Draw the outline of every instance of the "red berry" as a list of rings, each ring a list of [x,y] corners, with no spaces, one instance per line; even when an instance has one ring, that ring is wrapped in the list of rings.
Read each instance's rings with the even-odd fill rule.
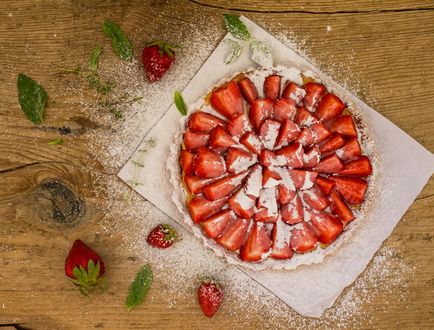
[[[222,302],[223,296],[224,295],[220,284],[211,279],[205,279],[200,285],[198,289],[198,298],[200,306],[204,314],[208,317],[212,317],[216,313],[220,306]]]
[[[142,56],[142,60],[144,68],[150,81],[153,82],[160,80],[172,65],[175,60],[175,56],[174,47],[165,42],[161,41],[154,41],[143,49]]]
[[[178,236],[177,233],[173,227],[167,224],[161,224],[156,227],[152,229],[148,236],[147,241],[151,246],[159,248],[168,248],[174,243]]]

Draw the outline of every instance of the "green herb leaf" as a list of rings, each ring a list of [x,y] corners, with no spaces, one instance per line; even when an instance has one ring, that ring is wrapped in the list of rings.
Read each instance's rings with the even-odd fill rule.
[[[184,116],[188,115],[187,114],[187,108],[183,99],[182,95],[179,91],[175,91],[174,96],[174,102],[179,112]]]
[[[247,40],[250,38],[250,34],[243,22],[237,17],[233,15],[229,14],[224,14],[224,20],[227,30],[236,38],[242,40]]]
[[[90,69],[94,71],[97,70],[99,62],[99,57],[101,53],[101,46],[99,45],[97,45],[92,51],[89,62],[90,65]]]
[[[18,93],[18,97],[21,108],[29,120],[36,124],[41,124],[43,121],[43,116],[47,95],[45,91],[42,86],[32,79],[24,74],[19,73],[17,83]]]
[[[126,299],[126,306],[129,312],[132,308],[141,304],[143,300],[150,288],[152,282],[153,276],[151,268],[149,265],[144,265],[139,271],[136,276],[129,289],[129,293]]]
[[[64,140],[61,138],[58,138],[54,139],[48,142],[48,145],[59,145],[64,143]]]
[[[231,52],[226,56],[225,60],[225,64],[230,64],[235,62],[241,54],[241,48],[239,44],[235,41],[231,39],[228,39],[224,42],[231,48]]]
[[[109,20],[105,20],[103,24],[103,31],[106,36],[112,39],[112,47],[119,57],[124,60],[131,61],[133,53],[131,43],[126,35],[117,24]]]
[[[255,62],[261,66],[265,68],[269,68],[273,66],[273,61],[272,54],[268,47],[263,43],[257,40],[253,40],[251,43],[250,48],[252,53],[251,55],[251,59]]]

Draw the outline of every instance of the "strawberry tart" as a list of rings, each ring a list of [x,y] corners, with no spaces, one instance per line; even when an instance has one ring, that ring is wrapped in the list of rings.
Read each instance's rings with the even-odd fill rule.
[[[298,264],[317,263],[344,241],[348,234],[363,217],[373,183],[373,150],[360,117],[343,99],[320,82],[302,75],[297,69],[280,67],[267,70],[252,70],[239,74],[215,87],[197,103],[190,108],[191,112],[182,125],[183,130],[177,137],[175,153],[178,161],[178,177],[183,183],[182,203],[183,213],[196,234],[218,253],[239,264],[261,268],[292,268]]]

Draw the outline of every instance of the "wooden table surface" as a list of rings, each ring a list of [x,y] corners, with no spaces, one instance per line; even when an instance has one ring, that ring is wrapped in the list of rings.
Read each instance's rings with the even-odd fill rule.
[[[167,30],[179,31],[180,35],[199,35],[209,22],[220,22],[222,13],[243,14],[263,25],[273,33],[290,35],[305,45],[301,47],[325,71],[334,76],[338,82],[354,86],[360,97],[434,153],[434,0],[399,0],[377,1],[360,0],[304,1],[235,1],[224,0],[204,1],[72,1],[20,0],[0,2],[0,288],[0,326],[33,329],[86,329],[97,328],[120,329],[159,328],[243,328],[290,327],[283,318],[245,317],[242,307],[231,313],[225,308],[211,320],[202,315],[192,295],[169,309],[166,297],[158,296],[162,283],[155,282],[152,289],[153,300],[147,299],[141,308],[129,313],[123,308],[123,300],[136,269],[128,266],[135,253],[119,245],[123,232],[111,233],[99,230],[105,213],[99,208],[105,195],[96,193],[92,172],[114,177],[117,169],[104,173],[103,167],[89,150],[89,134],[95,127],[84,120],[88,115],[75,95],[63,92],[69,79],[54,73],[56,66],[74,66],[78,59],[86,59],[96,42],[108,44],[101,32],[101,22],[107,17],[119,23],[130,36],[135,47],[135,57],[139,59],[140,47],[149,35],[163,39]],[[434,181],[432,177],[384,245],[397,251],[399,257],[415,269],[412,278],[406,283],[408,292],[403,299],[396,299],[400,292],[400,288],[377,295],[362,307],[365,318],[346,328],[434,328]],[[79,294],[63,275],[63,262],[72,241],[79,236],[102,253],[111,265],[111,286],[107,293],[85,300]],[[16,78],[21,71],[42,83],[50,96],[43,127],[34,125],[23,116],[17,100]],[[65,145],[56,147],[46,145],[48,141],[59,136],[58,128],[73,127]],[[71,218],[53,224],[53,207],[57,207]],[[210,42],[214,48],[225,33],[224,24],[218,23],[217,34]],[[83,98],[94,98],[92,91],[85,90]],[[228,301],[228,306],[240,306],[243,301]],[[317,324],[304,320],[312,328]],[[73,222],[80,217],[78,226]]]

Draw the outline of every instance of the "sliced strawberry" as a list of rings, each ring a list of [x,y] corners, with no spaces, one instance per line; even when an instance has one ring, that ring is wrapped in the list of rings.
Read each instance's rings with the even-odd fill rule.
[[[302,145],[299,143],[293,143],[288,146],[282,148],[276,151],[275,152],[276,156],[284,156],[286,162],[285,166],[286,165],[292,168],[296,168],[304,166],[303,165],[303,157],[304,153]]]
[[[302,226],[298,228],[291,229],[291,236],[290,247],[297,253],[303,253],[311,251],[315,249],[317,245],[317,238],[314,233],[310,227],[306,222],[302,222]]]
[[[203,179],[193,175],[189,175],[185,174],[183,179],[185,184],[187,188],[190,192],[192,194],[197,194],[202,193],[203,189],[205,186],[213,181],[213,179]]]
[[[219,125],[212,130],[210,134],[209,143],[210,147],[214,149],[218,149],[220,151],[226,150],[229,147],[237,143],[227,131],[226,129]]]
[[[255,214],[254,219],[255,221],[270,222],[275,222],[278,217],[278,207],[276,199],[276,187],[270,188],[265,188],[260,191],[260,195],[257,202],[258,211]]]
[[[327,156],[321,159],[315,170],[321,173],[327,173],[331,174],[340,172],[343,168],[343,165],[341,161],[338,156],[334,153],[332,154]]]
[[[266,149],[272,150],[276,142],[277,138],[278,137],[281,124],[278,122],[271,119],[266,119],[261,126],[259,135],[263,144]]]
[[[183,140],[185,148],[189,151],[193,151],[200,147],[204,147],[208,146],[209,138],[209,134],[203,133],[198,133],[187,131],[183,133]]]
[[[226,157],[226,163],[227,171],[231,173],[239,173],[247,169],[252,165],[256,163],[257,157],[251,153],[240,148],[230,147],[227,152]]]
[[[238,174],[229,175],[225,177],[212,182],[204,187],[203,190],[204,195],[210,200],[215,200],[220,199],[227,196],[233,192],[239,185],[241,185],[244,179],[247,175],[249,171],[244,171]]]
[[[282,122],[287,119],[292,120],[294,119],[296,112],[296,102],[292,100],[281,98],[282,99],[277,99],[274,104],[273,118],[277,121]]]
[[[324,85],[318,83],[312,82],[307,82],[303,87],[306,92],[306,94],[303,100],[303,104],[305,108],[309,111],[313,112],[315,109],[318,103],[322,97],[325,91],[325,89]]]
[[[357,130],[351,115],[344,115],[335,119],[328,121],[325,123],[327,128],[332,132],[340,133],[341,134],[345,136],[352,137],[357,137]]]
[[[195,111],[190,117],[188,122],[188,126],[192,132],[196,132],[209,133],[212,129],[218,125],[226,126],[226,122],[223,120],[211,114],[201,111]]]
[[[306,150],[303,156],[304,167],[307,168],[311,168],[316,167],[320,160],[320,153],[319,148],[315,145],[313,145],[313,146]]]
[[[296,188],[300,190],[304,190],[309,189],[314,185],[318,172],[306,170],[300,170],[291,169],[289,172],[294,183]]]
[[[220,236],[224,231],[229,224],[236,219],[235,213],[230,209],[226,209],[208,218],[200,223],[203,231],[211,238],[216,238]]]
[[[215,214],[219,212],[226,203],[228,199],[226,198],[220,199],[222,200],[210,201],[202,196],[197,196],[188,201],[187,206],[191,217],[194,223],[198,223]]]
[[[248,219],[252,217],[254,213],[255,198],[248,196],[244,190],[245,189],[239,189],[237,192],[232,195],[228,201],[229,207],[240,217]]]
[[[225,163],[223,157],[214,151],[208,148],[204,147],[199,147],[194,163],[193,167],[194,167],[195,174],[201,178],[212,178],[220,176],[225,173],[226,169]]]
[[[286,204],[290,202],[295,196],[296,195],[296,191],[294,190],[290,190],[282,183],[278,185],[277,190],[277,196],[278,202],[282,204]]]
[[[338,193],[333,190],[330,193],[329,197],[330,203],[330,208],[332,212],[333,213],[345,224],[346,224],[351,221],[355,218],[354,214],[345,202],[340,196]]]
[[[296,113],[295,118],[294,120],[297,125],[309,127],[316,123],[318,123],[318,119],[303,107],[298,107]]]
[[[253,131],[252,130],[252,128],[246,115],[244,113],[239,115],[238,115],[231,118],[228,124],[227,128],[229,133],[233,136],[241,136],[247,132]]]
[[[343,136],[338,133],[333,133],[333,135],[327,140],[322,143],[319,148],[321,153],[324,154],[338,149],[345,145],[346,141],[343,137]]]
[[[238,85],[244,98],[248,103],[252,103],[254,101],[258,98],[258,93],[256,88],[252,81],[247,77],[245,77],[238,81]]]
[[[270,99],[256,99],[251,105],[249,111],[249,119],[251,124],[256,132],[259,132],[261,126],[264,120],[272,117],[274,105],[273,101]]]
[[[272,243],[267,230],[265,224],[259,222],[255,222],[252,228],[245,244],[241,247],[240,252],[240,256],[241,260],[246,261],[253,262],[260,261],[263,257],[263,255],[269,251],[271,247]]]
[[[315,143],[317,144],[325,140],[333,134],[328,130],[326,128],[322,123],[316,123],[310,127],[313,134],[314,142]]]
[[[307,190],[303,190],[301,193],[302,198],[305,203],[314,209],[318,210],[322,210],[326,208],[329,204],[328,200],[321,191],[318,186],[314,185],[313,187]]]
[[[300,132],[300,130],[298,126],[292,121],[288,119],[287,119],[282,122],[279,133],[275,145],[276,146],[282,147],[287,145],[296,139]]]
[[[262,182],[262,186],[265,188],[269,188],[277,186],[280,182],[282,178],[281,177],[278,173],[271,168],[265,168],[263,169]]]
[[[360,156],[361,154],[361,149],[358,141],[357,138],[350,138],[343,147],[336,151],[336,154],[344,161],[346,161],[354,159]]]
[[[245,191],[248,196],[255,198],[259,197],[260,191],[262,187],[262,174],[263,170],[261,165],[257,164],[251,169],[249,176],[247,178],[244,188]]]
[[[297,142],[301,144],[303,146],[310,146],[314,141],[314,137],[312,131],[309,127],[303,127],[301,130],[300,134],[298,136],[295,140],[295,142]]]
[[[240,140],[241,145],[242,144],[248,149],[252,152],[259,155],[264,146],[260,138],[253,132],[249,132],[242,136]]]
[[[267,77],[266,76],[264,83],[264,93],[265,97],[270,99],[275,100],[279,98],[280,94],[281,76],[277,75],[271,75]]]
[[[317,176],[316,180],[316,184],[320,189],[323,194],[328,195],[329,195],[331,191],[335,184],[334,182],[322,176]]]
[[[304,220],[304,216],[303,205],[300,197],[297,193],[294,198],[287,204],[281,205],[281,216],[283,221],[288,224],[293,225],[301,222]]]
[[[372,169],[369,157],[365,156],[360,157],[344,164],[344,168],[339,173],[340,175],[357,176],[362,176],[360,177],[368,176],[372,173]]]
[[[360,178],[352,177],[329,177],[329,179],[335,182],[335,189],[348,203],[353,204],[358,204],[363,202],[368,184],[367,181]]]
[[[212,92],[210,99],[211,106],[219,113],[225,117],[229,119],[236,115],[244,113],[242,96],[239,88],[236,82],[231,81]]]
[[[271,257],[275,259],[290,259],[294,253],[290,247],[290,235],[291,237],[290,227],[288,226],[280,220],[278,220],[274,225],[272,232],[272,248]]]
[[[335,95],[331,93],[324,95],[318,105],[316,112],[317,117],[323,121],[334,118],[340,116],[345,108],[345,104]]]
[[[260,161],[262,165],[266,167],[273,166],[283,166],[287,164],[287,160],[285,156],[281,155],[277,156],[274,152],[269,150],[263,149],[261,152],[260,157]]]
[[[182,150],[180,154],[180,164],[182,169],[184,173],[190,175],[194,174],[194,170],[193,165],[195,156],[196,155],[192,153],[185,150]]]
[[[305,97],[306,93],[306,92],[302,87],[297,84],[293,82],[288,82],[284,89],[282,94],[282,98],[293,100],[297,104]]]
[[[246,239],[247,233],[249,228],[250,220],[246,219],[237,218],[237,219],[230,223],[228,227],[219,238],[215,239],[218,243],[227,249],[233,251],[238,250],[244,243]]]
[[[337,218],[329,213],[323,212],[312,212],[311,222],[312,226],[311,227],[312,231],[314,232],[318,239],[322,244],[329,244],[335,240],[342,233],[343,229],[343,225],[341,221]]]

